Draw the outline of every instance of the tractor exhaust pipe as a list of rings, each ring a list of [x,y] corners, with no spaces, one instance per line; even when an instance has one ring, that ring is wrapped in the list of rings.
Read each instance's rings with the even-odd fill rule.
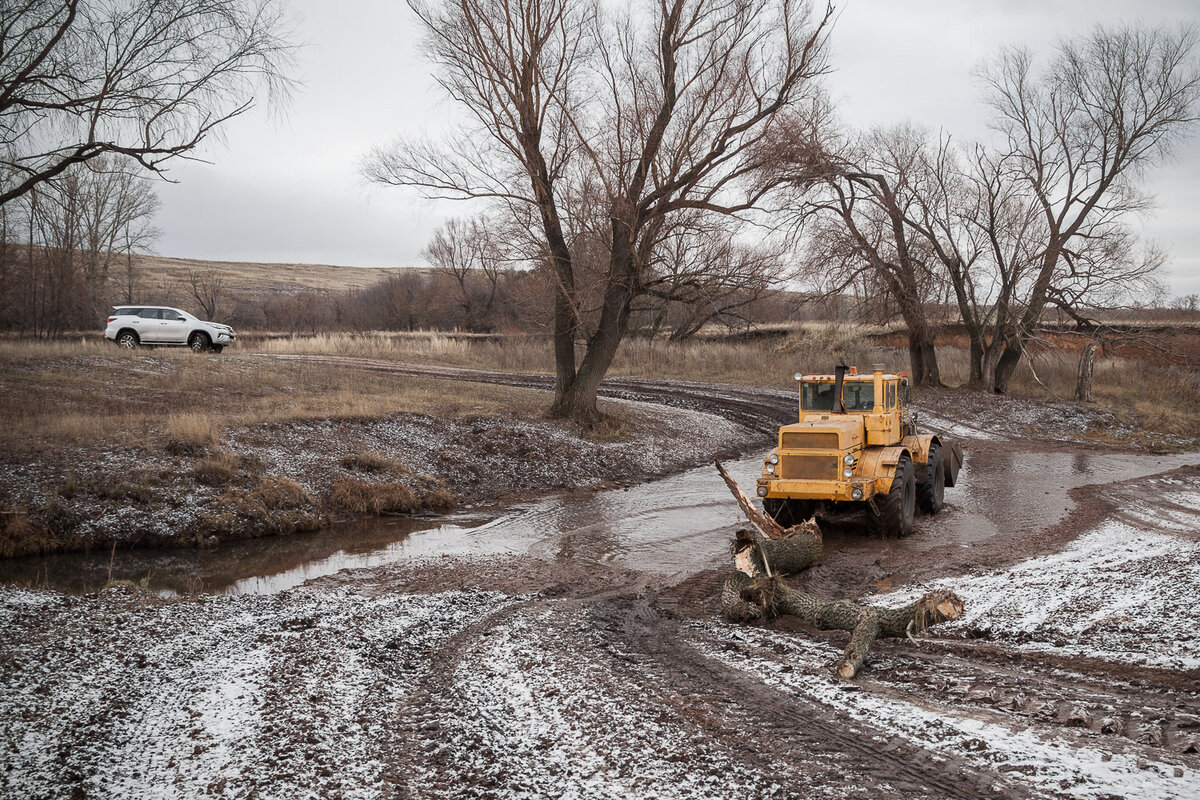
[[[832,412],[842,414],[846,413],[845,407],[843,401],[843,388],[844,378],[848,370],[846,365],[842,364],[835,367],[834,398]]]

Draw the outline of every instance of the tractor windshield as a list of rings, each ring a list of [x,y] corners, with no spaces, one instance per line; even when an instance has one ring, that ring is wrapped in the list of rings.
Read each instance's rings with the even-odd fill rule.
[[[832,411],[834,406],[834,383],[807,381],[801,384],[801,406],[804,411]],[[843,403],[847,411],[872,411],[874,407],[874,387],[872,382],[845,382],[843,386]]]
[[[844,385],[843,392],[843,401],[847,411],[872,411],[874,407],[874,382],[849,382]]]
[[[801,403],[802,409],[808,411],[832,411],[834,403],[834,387],[832,383],[822,382],[802,382]]]

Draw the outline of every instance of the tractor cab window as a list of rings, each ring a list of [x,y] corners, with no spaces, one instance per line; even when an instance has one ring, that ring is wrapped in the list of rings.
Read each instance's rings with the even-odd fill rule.
[[[886,390],[886,408],[890,410],[895,408],[896,404],[896,398],[897,396],[895,383],[888,382]]]
[[[843,391],[843,401],[847,411],[872,411],[874,407],[874,384],[869,382],[845,383]]]
[[[834,388],[833,383],[803,382],[801,386],[801,401],[802,409],[806,411],[832,411],[834,404]]]

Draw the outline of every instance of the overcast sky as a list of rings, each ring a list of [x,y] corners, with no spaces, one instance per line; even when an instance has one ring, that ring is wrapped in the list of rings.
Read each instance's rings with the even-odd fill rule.
[[[473,214],[467,204],[432,205],[404,189],[370,187],[358,174],[359,160],[372,146],[387,144],[397,137],[437,129],[440,121],[453,114],[418,51],[418,36],[410,10],[399,0],[360,0],[340,5],[321,0],[286,0],[299,39],[307,43],[298,56],[299,85],[282,119],[257,109],[228,125],[222,141],[210,144],[199,155],[212,164],[180,163],[170,173],[180,183],[160,185],[160,255],[201,259],[376,266],[415,266],[431,233],[448,214]],[[970,74],[973,68],[1004,44],[1023,44],[1047,55],[1058,38],[1085,31],[1096,23],[1200,22],[1194,0],[952,0],[847,0],[839,5],[828,85],[842,118],[861,126],[909,121],[948,131],[961,141],[988,138],[987,117]],[[1171,249],[1169,282],[1172,294],[1200,293],[1200,136],[1193,136],[1171,164],[1149,176],[1160,206],[1145,224],[1146,236]]]

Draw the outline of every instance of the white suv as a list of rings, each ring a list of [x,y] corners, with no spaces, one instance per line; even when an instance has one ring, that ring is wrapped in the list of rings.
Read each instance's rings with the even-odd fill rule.
[[[123,348],[134,348],[140,345],[187,346],[197,353],[211,350],[218,353],[227,345],[233,344],[236,340],[234,331],[230,326],[201,320],[186,312],[175,308],[151,306],[122,306],[113,308],[113,313],[108,317],[105,337]]]

